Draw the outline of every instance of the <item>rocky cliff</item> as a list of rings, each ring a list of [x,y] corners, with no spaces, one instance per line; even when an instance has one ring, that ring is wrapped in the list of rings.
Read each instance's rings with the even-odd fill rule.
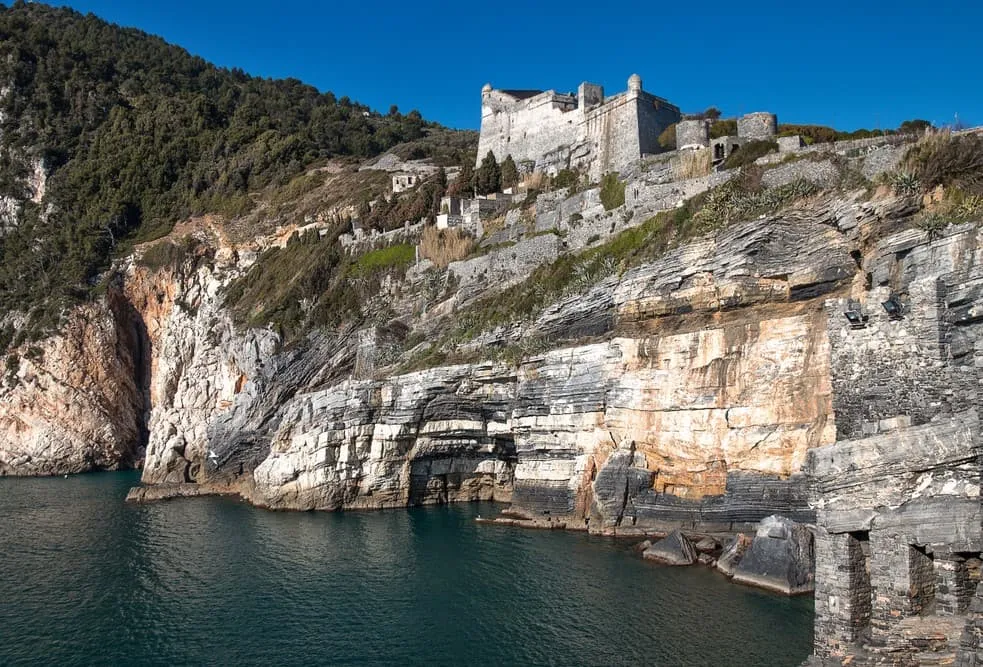
[[[848,293],[860,273],[856,260],[858,217],[865,225],[882,224],[897,213],[894,200],[873,207],[836,199],[793,214],[735,225],[713,236],[682,246],[655,262],[602,281],[579,298],[558,303],[516,335],[567,338],[588,330],[596,342],[572,345],[522,359],[520,363],[488,362],[453,365],[375,379],[359,379],[353,372],[364,346],[356,332],[314,335],[288,347],[270,329],[237,330],[223,304],[223,288],[246,264],[234,249],[221,247],[206,258],[156,273],[131,263],[126,273],[126,302],[143,327],[148,360],[143,381],[130,361],[124,382],[139,403],[141,383],[149,406],[143,481],[153,484],[196,483],[242,494],[257,504],[278,508],[381,507],[476,498],[512,501],[513,512],[529,518],[552,518],[606,533],[683,526],[730,529],[775,513],[810,521],[802,466],[809,449],[834,442],[830,358],[824,299]],[[47,353],[45,364],[64,363],[60,354]],[[142,412],[125,421],[136,430]],[[133,429],[128,446],[140,439]]]
[[[565,299],[522,328],[502,330],[487,350],[516,337],[595,340],[508,362],[467,363],[375,379],[353,373],[365,342],[355,331],[312,335],[288,346],[270,329],[237,329],[223,303],[224,289],[254,257],[212,237],[180,265],[155,272],[130,262],[116,309],[126,308],[131,321],[107,315],[99,347],[81,335],[70,337],[92,360],[50,341],[41,363],[45,369],[111,367],[88,376],[126,397],[131,413],[96,412],[102,429],[115,434],[115,459],[90,458],[88,467],[122,466],[145,444],[144,482],[158,484],[199,483],[241,492],[259,505],[297,509],[383,506],[477,498],[511,500],[515,512],[531,518],[552,517],[606,532],[680,525],[729,528],[775,513],[811,520],[801,469],[809,449],[834,442],[830,357],[824,299],[847,295],[861,273],[858,229],[888,223],[899,215],[896,199],[873,205],[842,198],[819,201],[786,215],[739,224],[671,251],[659,260],[600,281],[579,297]],[[67,472],[88,466],[51,464],[24,472]],[[21,428],[31,448],[46,440],[37,427]],[[97,438],[68,436],[59,435],[81,452]],[[8,402],[28,388],[7,389]],[[66,459],[86,461],[86,454],[74,453]]]
[[[59,334],[36,344],[24,344],[8,352],[5,373],[0,381],[0,475],[45,475],[81,472],[95,468],[112,469],[135,465],[141,458],[146,409],[141,385],[148,380],[142,322],[116,287],[111,287],[109,295],[95,303],[73,310]]]

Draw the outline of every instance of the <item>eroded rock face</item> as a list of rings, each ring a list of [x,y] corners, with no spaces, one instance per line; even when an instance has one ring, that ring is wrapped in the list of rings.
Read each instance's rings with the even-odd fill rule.
[[[515,452],[508,420],[514,386],[514,373],[504,366],[488,364],[446,367],[395,377],[385,382],[348,381],[327,389],[299,395],[287,403],[271,440],[269,454],[254,471],[253,501],[275,508],[334,509],[345,507],[383,507],[467,500],[510,500]]]
[[[140,458],[144,424],[144,401],[141,389],[141,336],[139,319],[131,314],[125,301],[114,290],[105,299],[72,311],[60,334],[42,341],[21,346],[8,355],[7,371],[0,381],[0,475],[48,475],[76,473],[98,468],[111,469],[131,466]]]
[[[807,520],[805,488],[797,474],[809,448],[832,441],[826,342],[815,313],[656,338],[618,338],[610,343],[550,352],[520,367],[514,422],[518,460],[514,503],[530,513],[588,519],[592,531],[627,526],[656,527],[672,523],[711,524],[753,523],[772,512],[787,511]]]

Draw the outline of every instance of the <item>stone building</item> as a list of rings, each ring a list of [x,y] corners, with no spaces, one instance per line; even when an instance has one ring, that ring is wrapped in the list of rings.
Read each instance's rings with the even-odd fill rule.
[[[777,115],[766,112],[755,112],[738,118],[737,123],[738,134],[713,138],[709,137],[711,121],[707,119],[687,119],[679,121],[676,126],[676,140],[677,150],[699,150],[706,147],[713,151],[713,162],[723,161],[748,141],[761,140],[773,140],[777,133]],[[790,142],[786,142],[786,150],[793,150]],[[799,136],[794,139],[801,142]]]
[[[501,193],[493,195],[468,198],[449,196],[442,197],[440,211],[436,219],[436,225],[437,229],[459,228],[478,237],[482,236],[484,231],[483,222],[499,216],[503,215],[512,203],[512,196]]]
[[[981,529],[979,392],[983,377],[983,282],[974,229],[926,243],[925,233],[914,229],[887,239],[865,266],[872,287],[857,301],[842,299],[827,302],[834,411],[836,415],[837,442],[810,451],[806,468],[812,482],[812,503],[816,510],[815,653],[828,664],[950,664],[972,614],[983,607],[973,601],[980,578],[983,533]],[[968,636],[969,650],[979,649],[979,637]]]
[[[659,152],[658,135],[681,118],[678,108],[664,99],[643,91],[641,78],[635,74],[629,78],[627,91],[605,98],[602,86],[584,82],[579,87],[577,93],[562,94],[555,91],[493,89],[489,83],[482,88],[482,116],[478,152],[478,163],[490,150],[500,163],[509,154],[522,170],[552,173],[565,168],[581,168],[594,180],[608,172],[621,171],[645,155]]]
[[[423,179],[422,175],[418,173],[402,172],[392,175],[392,190],[394,195],[416,187]]]

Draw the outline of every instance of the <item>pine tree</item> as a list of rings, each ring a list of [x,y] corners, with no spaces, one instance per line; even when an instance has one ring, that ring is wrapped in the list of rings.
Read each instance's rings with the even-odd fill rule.
[[[500,168],[501,178],[501,184],[502,188],[513,188],[518,185],[520,179],[518,170],[512,156],[509,154],[502,163]]]
[[[501,173],[496,158],[491,150],[483,159],[475,175],[475,187],[478,194],[485,195],[498,192],[501,181]]]

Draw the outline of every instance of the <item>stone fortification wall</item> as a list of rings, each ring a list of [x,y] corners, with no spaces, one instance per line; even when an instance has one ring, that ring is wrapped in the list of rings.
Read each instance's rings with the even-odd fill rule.
[[[739,137],[750,140],[766,140],[773,139],[777,133],[777,115],[766,112],[754,112],[738,118],[737,123]]]
[[[682,120],[677,123],[676,128],[676,144],[677,150],[683,150],[692,148],[705,147],[709,145],[709,127],[707,121],[702,119],[695,120]]]
[[[349,234],[343,234],[339,237],[339,241],[343,248],[350,254],[363,254],[372,250],[403,243],[417,243],[425,226],[424,221],[413,224],[408,224],[396,229],[382,233],[372,230],[367,233],[361,232],[357,235]]]
[[[569,96],[559,95],[554,91],[547,91],[526,99],[517,100],[505,92],[494,90],[485,90],[482,94],[482,116],[477,157],[479,163],[491,151],[499,162],[511,154],[516,164],[530,163],[538,168],[542,166],[543,156],[559,147],[570,147],[577,143],[584,116],[583,110],[578,107],[575,99]]]
[[[535,94],[494,90],[487,86],[482,90],[482,120],[478,151],[478,163],[490,150],[500,162],[509,154],[523,168],[551,172],[566,168],[581,168],[595,180],[608,171],[621,171],[628,168],[645,154],[659,152],[658,135],[681,117],[678,108],[664,100],[641,90],[641,80],[634,75],[629,81],[629,91],[603,99],[600,87],[583,84],[577,97],[548,91]]]

